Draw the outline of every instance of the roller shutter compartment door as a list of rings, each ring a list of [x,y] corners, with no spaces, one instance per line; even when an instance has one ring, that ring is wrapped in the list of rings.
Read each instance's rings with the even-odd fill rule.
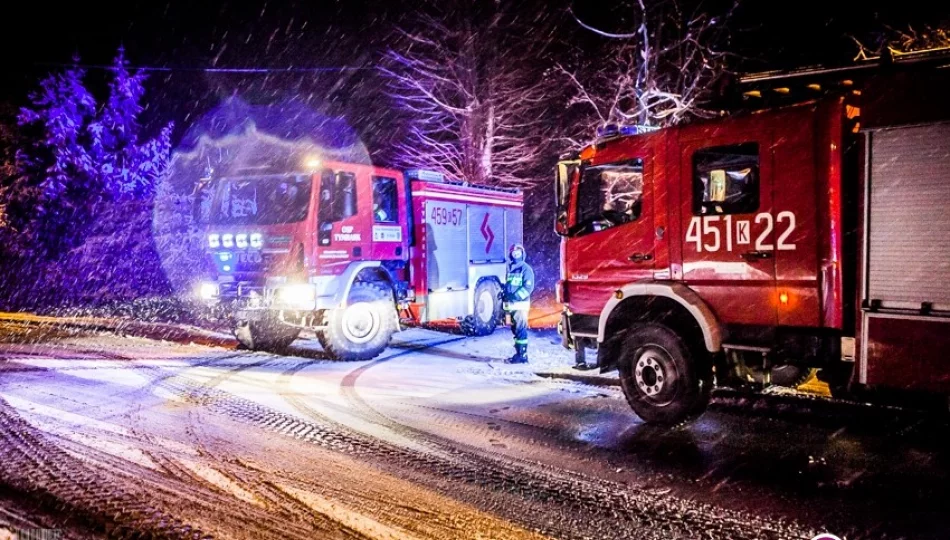
[[[468,263],[466,209],[466,204],[434,200],[426,201],[426,247],[428,284],[429,291],[464,290],[468,284]]]
[[[881,307],[918,310],[926,303],[935,311],[950,310],[950,124],[931,125],[890,129],[874,132],[871,141],[871,158],[868,257],[868,301],[878,301]]]

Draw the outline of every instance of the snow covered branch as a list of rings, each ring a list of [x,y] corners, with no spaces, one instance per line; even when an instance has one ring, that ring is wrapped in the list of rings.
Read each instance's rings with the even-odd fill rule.
[[[726,72],[728,53],[718,48],[727,38],[726,24],[736,6],[716,17],[702,10],[686,14],[675,1],[647,4],[640,0],[633,5],[635,32],[610,32],[587,25],[575,16],[575,20],[583,27],[611,40],[606,47],[607,51],[597,61],[570,68],[560,63],[555,70],[570,91],[566,105],[583,119],[575,124],[577,130],[561,139],[569,144],[584,143],[594,136],[596,128],[609,124],[621,126],[634,124],[660,126],[673,125],[693,118],[714,116],[715,112],[705,109],[715,84]]]
[[[884,32],[879,33],[866,43],[856,38],[852,37],[859,50],[854,60],[865,60],[888,54],[892,56],[896,56],[917,51],[941,49],[950,49],[950,26],[940,26],[936,27],[926,26],[921,30],[917,30],[909,26],[905,31],[887,27]]]
[[[405,135],[396,148],[398,165],[411,168],[420,167],[437,171],[449,177],[474,183],[526,188],[539,180],[531,176],[539,155],[538,147],[546,142],[540,110],[544,101],[541,74],[530,62],[532,47],[519,38],[510,16],[501,5],[476,13],[463,2],[448,2],[416,16],[409,30],[400,30],[398,42],[386,54],[383,70],[389,81],[389,96],[405,119]]]

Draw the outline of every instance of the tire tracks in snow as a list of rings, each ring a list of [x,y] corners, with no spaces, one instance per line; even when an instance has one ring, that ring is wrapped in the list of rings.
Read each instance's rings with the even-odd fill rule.
[[[488,456],[394,422],[364,403],[355,406],[371,410],[369,421],[385,421],[428,447],[431,451],[403,447],[354,430],[331,419],[289,391],[289,379],[312,363],[302,362],[281,373],[282,396],[304,416],[285,413],[217,389],[202,389],[190,382],[173,383],[169,389],[185,396],[198,392],[206,398],[201,401],[211,410],[258,427],[341,453],[437,480],[459,482],[471,487],[522,500],[525,504],[493,509],[512,521],[526,524],[543,533],[565,538],[604,537],[628,537],[632,528],[640,538],[808,538],[813,534],[792,523],[777,521],[763,523],[755,517],[701,503],[652,494],[623,485],[529,462]],[[359,366],[345,381],[352,383],[365,371],[388,360],[426,348],[419,347]]]
[[[0,482],[8,489],[29,497],[51,512],[66,513],[90,528],[117,538],[134,537],[142,534],[155,538],[207,538],[201,530],[174,517],[153,504],[148,495],[137,489],[130,489],[112,475],[93,468],[52,443],[40,432],[20,417],[1,397],[0,399]]]
[[[235,524],[234,530],[252,528],[260,538],[309,538],[315,531],[302,534],[286,527],[279,512],[254,511],[245,504],[237,511],[226,511],[235,507],[235,500],[212,483],[196,481],[196,475],[185,475],[176,457],[169,457],[160,443],[131,429],[108,432],[108,440],[92,434],[77,434],[63,438],[58,428],[49,433],[22,419],[13,407],[0,398],[0,485],[37,501],[41,506],[81,521],[84,527],[119,538],[143,536],[153,538],[210,538],[209,534],[171,515],[166,508],[188,506],[200,513],[217,515],[216,521]],[[171,374],[165,367],[133,365],[139,359],[110,351],[75,348],[68,352],[90,356],[90,360],[118,360],[130,362],[126,367],[143,369],[156,375],[143,386],[113,396],[123,403],[137,403],[137,397],[185,374],[190,368],[203,367],[248,354],[244,353],[219,356],[175,369]],[[123,441],[122,447],[147,442],[152,447],[141,451],[161,469],[157,470],[123,458],[109,451],[111,438]],[[278,357],[268,357],[216,376],[207,383],[215,387],[235,372],[256,367]],[[332,532],[339,527],[326,519],[324,533]],[[35,367],[31,371],[58,372],[53,368]],[[64,351],[58,351],[57,359],[73,359]],[[130,417],[139,411],[130,409],[125,415]],[[75,383],[95,384],[81,379]],[[28,356],[54,356],[37,353]]]

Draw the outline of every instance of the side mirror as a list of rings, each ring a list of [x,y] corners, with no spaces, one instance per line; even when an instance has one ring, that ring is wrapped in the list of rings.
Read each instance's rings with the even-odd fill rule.
[[[568,219],[566,210],[558,209],[556,217],[555,226],[555,232],[560,236],[567,236],[569,232]]]
[[[556,210],[556,217],[554,227],[556,233],[561,236],[567,236],[569,232],[569,219],[568,212],[570,197],[570,191],[572,179],[579,170],[581,162],[578,160],[571,160],[558,162],[556,171],[555,186]]]
[[[195,223],[203,224],[210,221],[211,205],[211,200],[213,192],[211,188],[212,184],[209,178],[202,178],[195,186],[192,202],[192,216]]]

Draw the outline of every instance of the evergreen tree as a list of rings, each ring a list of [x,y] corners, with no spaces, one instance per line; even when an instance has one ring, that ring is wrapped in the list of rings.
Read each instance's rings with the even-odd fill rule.
[[[156,183],[166,167],[170,148],[171,126],[166,126],[157,138],[139,144],[140,128],[138,118],[143,109],[144,83],[146,77],[139,72],[130,73],[126,65],[124,49],[120,48],[113,65],[113,79],[109,86],[110,94],[97,119],[88,127],[91,134],[91,152],[98,169],[104,191],[112,200],[143,200],[153,196]]]
[[[6,275],[17,278],[0,295],[0,303],[11,305],[41,305],[45,303],[96,302],[167,293],[167,281],[161,273],[151,229],[152,205],[156,187],[167,169],[171,148],[172,124],[167,124],[153,139],[143,140],[140,117],[144,109],[144,75],[129,71],[121,48],[111,70],[106,99],[99,104],[85,84],[85,72],[77,66],[47,76],[18,115],[16,173],[0,184],[0,236],[7,254],[1,262]]]
[[[52,255],[81,244],[90,225],[95,226],[95,216],[116,214],[107,211],[107,206],[114,203],[151,200],[157,183],[167,167],[171,148],[172,124],[165,126],[155,138],[140,142],[141,127],[138,119],[143,110],[145,76],[127,69],[124,50],[120,48],[113,66],[108,98],[100,107],[84,84],[85,72],[77,66],[49,75],[30,97],[31,105],[22,109],[18,121],[28,141],[16,155],[21,174],[3,196],[9,227],[28,240],[31,248]]]
[[[71,247],[81,241],[83,227],[77,225],[89,222],[87,208],[98,199],[100,189],[95,165],[88,148],[90,138],[87,127],[96,115],[96,100],[83,84],[84,70],[73,66],[60,73],[52,74],[42,81],[39,90],[30,95],[31,106],[21,109],[18,119],[25,142],[16,154],[20,172],[15,182],[4,194],[9,226],[40,256],[53,254],[63,247]]]

